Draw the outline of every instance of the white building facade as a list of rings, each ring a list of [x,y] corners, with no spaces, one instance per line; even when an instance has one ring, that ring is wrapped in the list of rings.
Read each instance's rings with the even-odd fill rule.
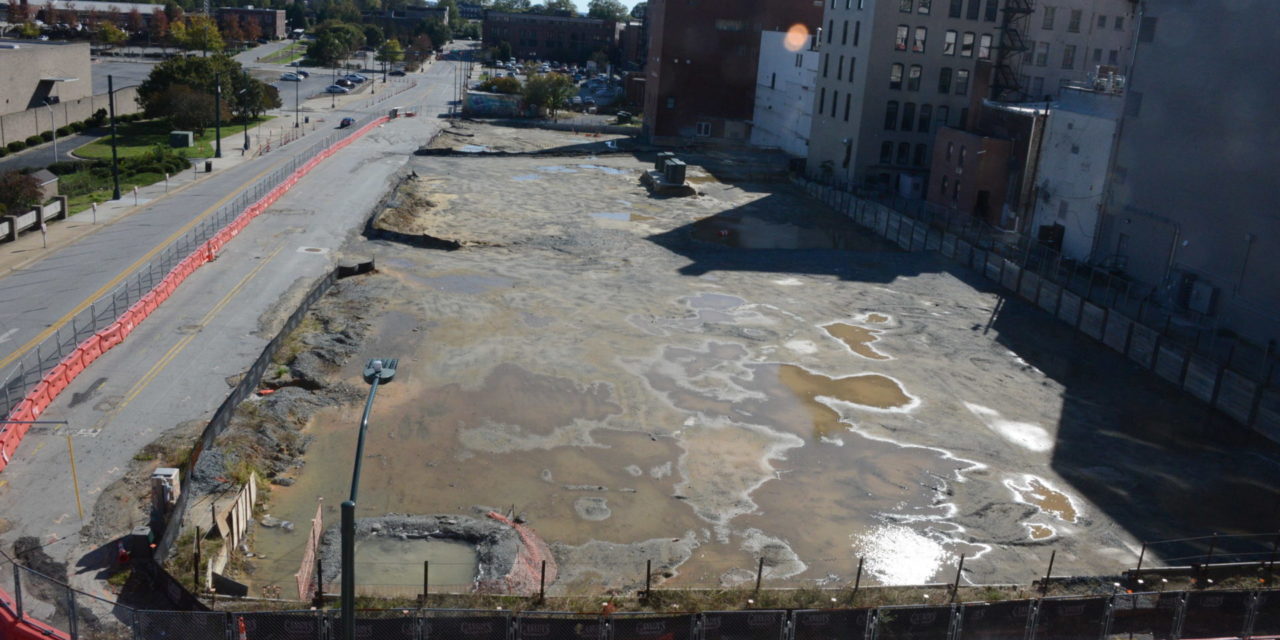
[[[794,157],[806,157],[808,153],[819,54],[812,46],[812,37],[807,37],[801,42],[795,37],[788,47],[787,32],[773,31],[762,31],[753,117],[753,124],[750,141],[752,145],[779,149]]]
[[[1053,107],[1047,120],[1037,171],[1036,200],[1031,231],[1041,237],[1061,237],[1062,256],[1083,262],[1090,260],[1098,230],[1098,222],[1104,202],[1106,184],[1124,99],[1117,91],[1068,87],[1063,88],[1060,99]]]
[[[1132,0],[1036,0],[1024,34],[1028,51],[1024,57],[1019,81],[1030,100],[1054,99],[1066,83],[1090,81],[1100,67],[1114,69],[1119,76],[1128,74],[1138,4]]]

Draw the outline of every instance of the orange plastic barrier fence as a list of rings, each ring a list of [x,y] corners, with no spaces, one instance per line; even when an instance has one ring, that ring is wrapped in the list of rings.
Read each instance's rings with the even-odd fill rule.
[[[256,202],[250,205],[206,242],[197,247],[145,295],[131,306],[114,322],[78,345],[76,349],[45,375],[9,415],[14,420],[35,420],[70,383],[90,364],[107,351],[119,344],[175,290],[196,269],[215,258],[220,249],[323,160],[375,127],[387,121],[383,115],[312,157]],[[0,472],[12,458],[29,425],[7,425],[0,428]],[[0,638],[27,638],[66,637],[58,633],[43,633],[21,626],[25,621],[12,626],[0,614]],[[1,590],[0,598],[8,598]]]

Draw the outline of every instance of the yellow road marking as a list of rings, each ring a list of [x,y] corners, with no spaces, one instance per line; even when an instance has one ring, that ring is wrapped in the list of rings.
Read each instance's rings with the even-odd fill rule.
[[[136,270],[173,242],[212,214],[227,202],[240,194],[241,190],[237,188],[223,197],[145,254],[98,290],[91,294],[75,307],[31,339],[16,351],[0,360],[0,370],[18,358],[24,355],[67,323],[74,317],[115,287]],[[270,166],[240,185],[252,184],[267,174],[281,167],[287,160]]]
[[[111,415],[117,414],[143,391],[163,370],[180,353],[199,335],[198,331],[185,336],[166,352],[136,384],[126,394],[122,402],[112,410]],[[197,326],[201,328],[205,327],[231,300],[238,293],[283,249],[283,243],[262,260],[260,264],[245,276],[198,321]]]

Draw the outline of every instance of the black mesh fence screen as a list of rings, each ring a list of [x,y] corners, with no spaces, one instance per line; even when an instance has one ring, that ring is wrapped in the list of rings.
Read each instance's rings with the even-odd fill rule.
[[[244,635],[253,640],[321,640],[324,627],[324,618],[314,611],[271,613],[265,612],[232,614],[233,637],[240,633],[242,622]]]
[[[804,610],[793,612],[793,640],[859,640],[865,637],[871,609],[859,609],[855,610]]]
[[[948,607],[885,607],[877,610],[876,623],[877,631],[875,638],[885,640],[947,640],[951,624],[951,619],[955,608]]]
[[[223,612],[193,612],[140,610],[135,612],[136,618],[136,640],[226,640],[230,614]]]
[[[1118,595],[1113,598],[1109,638],[1127,638],[1131,635],[1144,636],[1157,640],[1172,637],[1182,593],[1143,593]]]
[[[1258,598],[1255,604],[1255,614],[1251,633],[1256,636],[1280,636],[1280,591],[1267,591],[1258,593]]]
[[[569,614],[550,615],[539,613],[518,616],[516,627],[519,638],[527,640],[602,640],[606,639],[604,619],[597,616],[577,616]]]
[[[959,640],[1022,640],[1026,637],[1032,601],[1017,601],[986,604],[969,604],[962,607],[961,612]]]
[[[1103,597],[1094,598],[1078,598],[1046,599],[1040,602],[1037,611],[1035,631],[1035,640],[1076,640],[1100,638],[1104,631],[1109,598]]]
[[[702,615],[701,640],[781,640],[786,627],[786,611],[734,611],[732,612],[707,612]]]
[[[1250,592],[1238,591],[1199,591],[1189,593],[1186,600],[1180,636],[1186,639],[1232,637],[1243,633],[1254,595]]]
[[[512,624],[512,618],[510,614],[487,611],[474,611],[461,610],[457,611],[429,611],[423,622],[423,637],[427,640],[507,640]]]
[[[611,640],[693,640],[695,616],[690,614],[671,616],[659,616],[620,614],[612,616],[610,623],[611,627]]]

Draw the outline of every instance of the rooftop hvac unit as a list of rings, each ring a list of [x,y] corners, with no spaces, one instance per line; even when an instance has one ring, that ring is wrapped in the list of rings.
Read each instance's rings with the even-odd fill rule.
[[[1216,304],[1216,300],[1217,288],[1204,281],[1198,280],[1191,284],[1190,292],[1188,298],[1187,305],[1189,309],[1205,315],[1212,315]]]
[[[655,164],[655,170],[660,172],[664,171],[665,163],[668,159],[675,159],[675,152],[658,152]]]

